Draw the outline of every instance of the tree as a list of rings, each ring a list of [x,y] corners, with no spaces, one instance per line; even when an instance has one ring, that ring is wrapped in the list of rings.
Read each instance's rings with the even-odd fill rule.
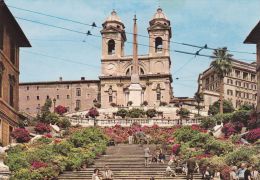
[[[196,107],[198,110],[198,117],[200,114],[200,108],[201,108],[200,104],[203,100],[203,94],[199,92],[196,92],[194,98],[197,104],[197,107]]]
[[[220,95],[219,100],[220,102],[219,111],[222,115],[223,113],[223,103],[224,85],[224,76],[231,72],[232,69],[231,58],[233,55],[228,53],[228,51],[226,47],[222,47],[224,48],[215,49],[213,53],[213,61],[211,62],[211,66],[217,74],[219,79],[220,84],[220,88],[219,93]]]
[[[209,107],[209,109],[208,114],[211,115],[215,115],[219,113],[220,113],[220,103],[219,101],[215,101],[212,106],[211,104]],[[231,101],[225,100],[223,102],[223,113],[230,113],[234,111],[235,110]]]
[[[190,112],[188,109],[184,108],[181,107],[180,109],[176,111],[178,116],[180,117],[181,123],[182,125],[182,120],[183,118],[187,118],[189,116]]]
[[[55,107],[55,111],[54,109],[55,113],[56,113],[60,115],[62,115],[67,112],[67,108],[63,106],[59,105],[60,106]]]
[[[99,113],[97,109],[93,107],[88,111],[88,116],[89,116],[93,118],[94,118],[94,126],[96,126],[97,122],[96,121],[96,117],[99,116]]]
[[[152,118],[156,116],[157,112],[155,109],[148,109],[146,112],[147,117]]]
[[[116,115],[122,117],[120,118],[125,118],[127,116],[128,112],[126,109],[119,109],[116,114]]]
[[[246,103],[239,107],[239,110],[243,110],[250,111],[255,109],[254,105],[253,105]]]

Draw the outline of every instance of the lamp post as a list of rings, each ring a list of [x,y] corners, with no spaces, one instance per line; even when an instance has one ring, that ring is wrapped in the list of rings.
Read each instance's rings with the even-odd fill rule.
[[[53,99],[54,108],[54,112],[55,112],[56,102],[56,98]]]

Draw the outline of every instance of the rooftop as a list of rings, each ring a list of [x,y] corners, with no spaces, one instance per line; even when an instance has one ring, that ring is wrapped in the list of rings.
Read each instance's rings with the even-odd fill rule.
[[[252,44],[256,44],[260,43],[260,20],[258,23],[252,30],[245,40],[244,43]]]
[[[11,33],[15,34],[17,43],[19,47],[31,47],[31,45],[29,41],[25,35],[21,28],[17,22],[15,18],[12,14],[3,0],[0,0],[0,18],[1,24],[6,24],[11,27],[11,29],[14,31]]]

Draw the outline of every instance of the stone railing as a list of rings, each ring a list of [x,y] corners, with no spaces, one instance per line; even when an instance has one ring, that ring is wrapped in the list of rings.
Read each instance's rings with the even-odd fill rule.
[[[200,124],[201,120],[201,119],[196,118],[188,119],[183,119],[182,121],[179,119],[168,119],[150,119],[142,118],[134,119],[136,118],[126,119],[95,119],[79,118],[71,117],[70,120],[73,126],[78,124],[85,127],[92,126],[94,126],[95,121],[96,123],[96,125],[103,127],[109,127],[117,125],[125,126],[126,127],[130,126],[134,123],[137,123],[143,126],[152,126],[155,124],[162,127],[168,127],[176,125],[185,125]]]

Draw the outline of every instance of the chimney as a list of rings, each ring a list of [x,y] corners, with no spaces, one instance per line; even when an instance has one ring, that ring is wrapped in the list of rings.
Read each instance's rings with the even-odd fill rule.
[[[84,81],[85,79],[85,77],[81,77],[81,80]]]
[[[59,77],[59,81],[62,81],[62,77]]]

